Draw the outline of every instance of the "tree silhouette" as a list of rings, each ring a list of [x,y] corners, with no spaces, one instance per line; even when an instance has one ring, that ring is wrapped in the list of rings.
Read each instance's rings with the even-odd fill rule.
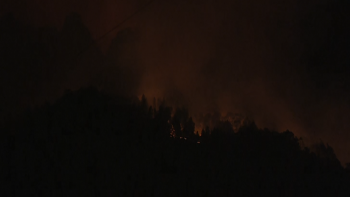
[[[237,195],[254,196],[258,195],[285,196],[346,196],[350,194],[347,186],[350,182],[350,174],[338,163],[330,146],[322,144],[317,145],[319,152],[312,152],[300,148],[298,140],[291,131],[277,132],[259,128],[252,122],[242,127],[237,133],[233,132],[231,122],[220,122],[212,131],[208,126],[203,130],[198,144],[195,137],[193,120],[180,110],[179,120],[185,116],[184,133],[194,133],[188,140],[169,138],[173,119],[171,108],[166,106],[164,101],[159,103],[158,109],[151,107],[144,96],[140,99],[111,96],[92,88],[85,88],[77,91],[67,91],[64,97],[51,104],[28,110],[20,119],[12,120],[17,123],[4,125],[1,141],[2,150],[0,154],[2,158],[3,179],[9,184],[2,186],[1,194],[14,196],[33,195],[82,195],[86,196],[101,195],[131,195],[135,191],[144,196],[154,195],[197,196]]]
[[[183,136],[188,139],[193,139],[195,135],[194,131],[195,129],[195,124],[192,119],[192,117],[191,117],[184,123],[183,130],[183,134],[184,134]]]
[[[195,124],[187,108],[166,105],[165,100],[155,99],[150,103],[144,95],[140,99],[132,95],[134,86],[139,81],[125,78],[133,75],[133,67],[126,68],[129,59],[133,59],[131,51],[126,57],[117,56],[128,48],[132,42],[129,29],[119,33],[108,52],[106,61],[109,65],[107,77],[120,77],[115,85],[111,85],[112,90],[115,86],[119,94],[109,94],[107,89],[88,87],[65,92],[63,96],[53,102],[30,108],[16,115],[1,115],[5,118],[0,126],[0,177],[2,184],[0,188],[0,196],[170,196],[350,196],[349,185],[350,181],[349,164],[343,169],[331,146],[320,143],[309,148],[300,146],[301,141],[290,131],[279,132],[259,128],[253,121],[247,120],[236,131],[237,123],[228,119],[233,115],[229,114],[226,121],[220,121],[220,112],[204,115],[203,120],[208,126],[202,129],[201,136],[194,132]],[[36,67],[44,68],[51,63],[57,65],[60,71],[60,63],[71,58],[91,42],[90,34],[83,25],[79,16],[72,14],[67,18],[62,32],[54,29],[38,29],[26,27],[9,15],[0,20],[0,49],[2,65],[0,75],[6,78],[6,72],[15,73],[17,69],[22,69],[26,72]],[[23,87],[18,95],[26,97],[30,79],[21,79],[21,74],[11,80],[11,82],[21,81]],[[0,97],[3,102],[12,98],[11,90],[4,88],[6,98]],[[176,138],[168,137],[174,129]],[[43,36],[42,40],[36,37],[39,31]],[[73,63],[65,66],[71,68],[76,67]],[[6,105],[0,108],[6,112]]]

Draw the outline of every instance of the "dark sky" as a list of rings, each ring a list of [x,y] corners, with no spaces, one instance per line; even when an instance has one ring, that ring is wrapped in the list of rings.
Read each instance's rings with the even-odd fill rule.
[[[166,97],[172,102],[187,106],[192,114],[200,119],[198,114],[219,111],[224,117],[227,112],[241,113],[254,119],[259,126],[283,131],[287,129],[304,138],[306,143],[317,142],[321,140],[331,145],[342,162],[350,161],[350,124],[348,120],[350,116],[348,67],[349,59],[349,17],[346,12],[349,7],[345,0],[324,1],[278,0],[249,0],[245,1],[227,0],[216,1],[212,0],[176,0],[155,1],[98,43],[100,48],[104,54],[86,58],[85,62],[89,62],[89,66],[81,66],[74,70],[62,69],[64,74],[57,78],[58,89],[67,88],[74,88],[91,83],[106,85],[112,90],[117,80],[113,77],[115,72],[114,65],[102,63],[102,56],[115,57],[131,70],[132,77],[123,80],[138,79],[132,87],[138,95],[144,94],[149,97]],[[144,5],[147,0],[103,0],[99,1],[85,0],[30,0],[18,1],[3,1],[0,10],[2,14],[13,12],[17,19],[34,27],[52,26],[61,30],[64,26],[65,17],[73,12],[78,13],[91,34],[91,39],[97,39]],[[109,44],[120,30],[131,28],[133,33],[114,41],[123,43],[122,49],[108,50]],[[37,98],[44,94],[44,89],[36,91]],[[42,72],[33,68],[32,73]],[[5,86],[11,89],[11,82]]]

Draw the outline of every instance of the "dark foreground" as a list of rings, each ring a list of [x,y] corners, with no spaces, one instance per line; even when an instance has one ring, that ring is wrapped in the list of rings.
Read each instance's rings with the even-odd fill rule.
[[[349,171],[343,168],[328,145],[319,144],[314,147],[316,151],[310,152],[308,148],[301,147],[297,138],[289,131],[281,133],[259,129],[252,123],[247,123],[237,132],[233,132],[229,122],[221,122],[212,130],[206,129],[201,136],[194,133],[194,123],[185,110],[177,109],[172,118],[170,109],[159,101],[155,110],[148,105],[146,100],[128,99],[108,96],[91,88],[68,93],[54,104],[30,110],[16,118],[7,117],[6,122],[1,129],[1,150],[0,154],[1,174],[0,196],[140,196],[306,196],[350,196],[350,180]],[[171,132],[178,137],[169,137]]]

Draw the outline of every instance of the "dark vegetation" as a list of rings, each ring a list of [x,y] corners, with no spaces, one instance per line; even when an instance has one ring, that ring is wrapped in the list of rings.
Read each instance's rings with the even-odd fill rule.
[[[69,16],[62,31],[51,28],[39,29],[25,26],[9,15],[0,20],[1,105],[0,144],[0,196],[150,196],[306,196],[350,196],[350,163],[344,169],[337,159],[331,147],[322,143],[315,145],[311,150],[302,146],[299,139],[295,137],[291,131],[279,132],[259,128],[252,122],[246,122],[238,131],[234,131],[229,121],[221,121],[212,128],[204,128],[200,136],[194,129],[195,124],[187,110],[183,108],[172,109],[160,100],[149,102],[144,97],[140,100],[136,98],[111,95],[98,90],[107,85],[116,77],[120,81],[105,90],[115,90],[121,95],[127,95],[137,84],[137,80],[130,76],[137,76],[130,65],[114,69],[107,65],[121,65],[124,60],[112,51],[123,51],[122,47],[124,34],[116,38],[110,50],[110,57],[105,58],[98,52],[87,30],[76,15]],[[54,102],[13,115],[7,113],[17,106],[23,106],[36,101],[32,94],[49,100],[58,96],[65,83],[83,85],[73,80],[64,81],[67,72],[78,72],[81,66],[87,73],[98,75],[86,80],[93,84],[97,84],[98,88],[86,88],[66,92],[64,96]],[[95,70],[89,66],[97,64],[108,71]],[[81,53],[93,43],[88,55]],[[74,77],[74,73],[72,79],[85,80],[85,76]],[[88,58],[95,55],[94,61]],[[105,61],[107,67],[102,67]]]
[[[74,92],[68,92],[53,104],[29,110],[20,118],[8,122],[1,129],[1,177],[2,181],[1,196],[263,196],[350,196],[349,186],[350,180],[349,172],[342,167],[329,146],[319,144],[315,153],[311,152],[306,148],[301,148],[299,141],[290,130],[280,133],[264,129],[258,129],[253,122],[244,124],[238,132],[233,132],[229,122],[223,122],[213,129],[209,129],[200,136],[194,134],[194,123],[184,109],[179,109],[171,116],[172,109],[159,100],[157,107],[149,106],[144,96],[141,100],[109,96],[93,88],[87,88]],[[175,137],[170,137],[171,130],[175,130]]]

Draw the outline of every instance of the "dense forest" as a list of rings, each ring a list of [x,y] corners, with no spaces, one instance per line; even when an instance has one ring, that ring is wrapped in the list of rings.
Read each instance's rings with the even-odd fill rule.
[[[259,128],[252,122],[247,122],[235,133],[229,121],[222,122],[215,127],[203,130],[200,137],[194,130],[194,124],[185,109],[176,109],[172,117],[172,109],[158,99],[156,107],[150,106],[144,96],[140,101],[136,98],[125,98],[118,96],[110,96],[91,87],[72,92],[68,90],[65,95],[54,103],[26,111],[22,116],[15,119],[7,119],[7,123],[1,128],[1,162],[2,196],[262,196],[349,196],[350,172],[343,168],[328,145],[318,144],[314,152],[300,145],[298,140],[291,131],[277,132]]]

